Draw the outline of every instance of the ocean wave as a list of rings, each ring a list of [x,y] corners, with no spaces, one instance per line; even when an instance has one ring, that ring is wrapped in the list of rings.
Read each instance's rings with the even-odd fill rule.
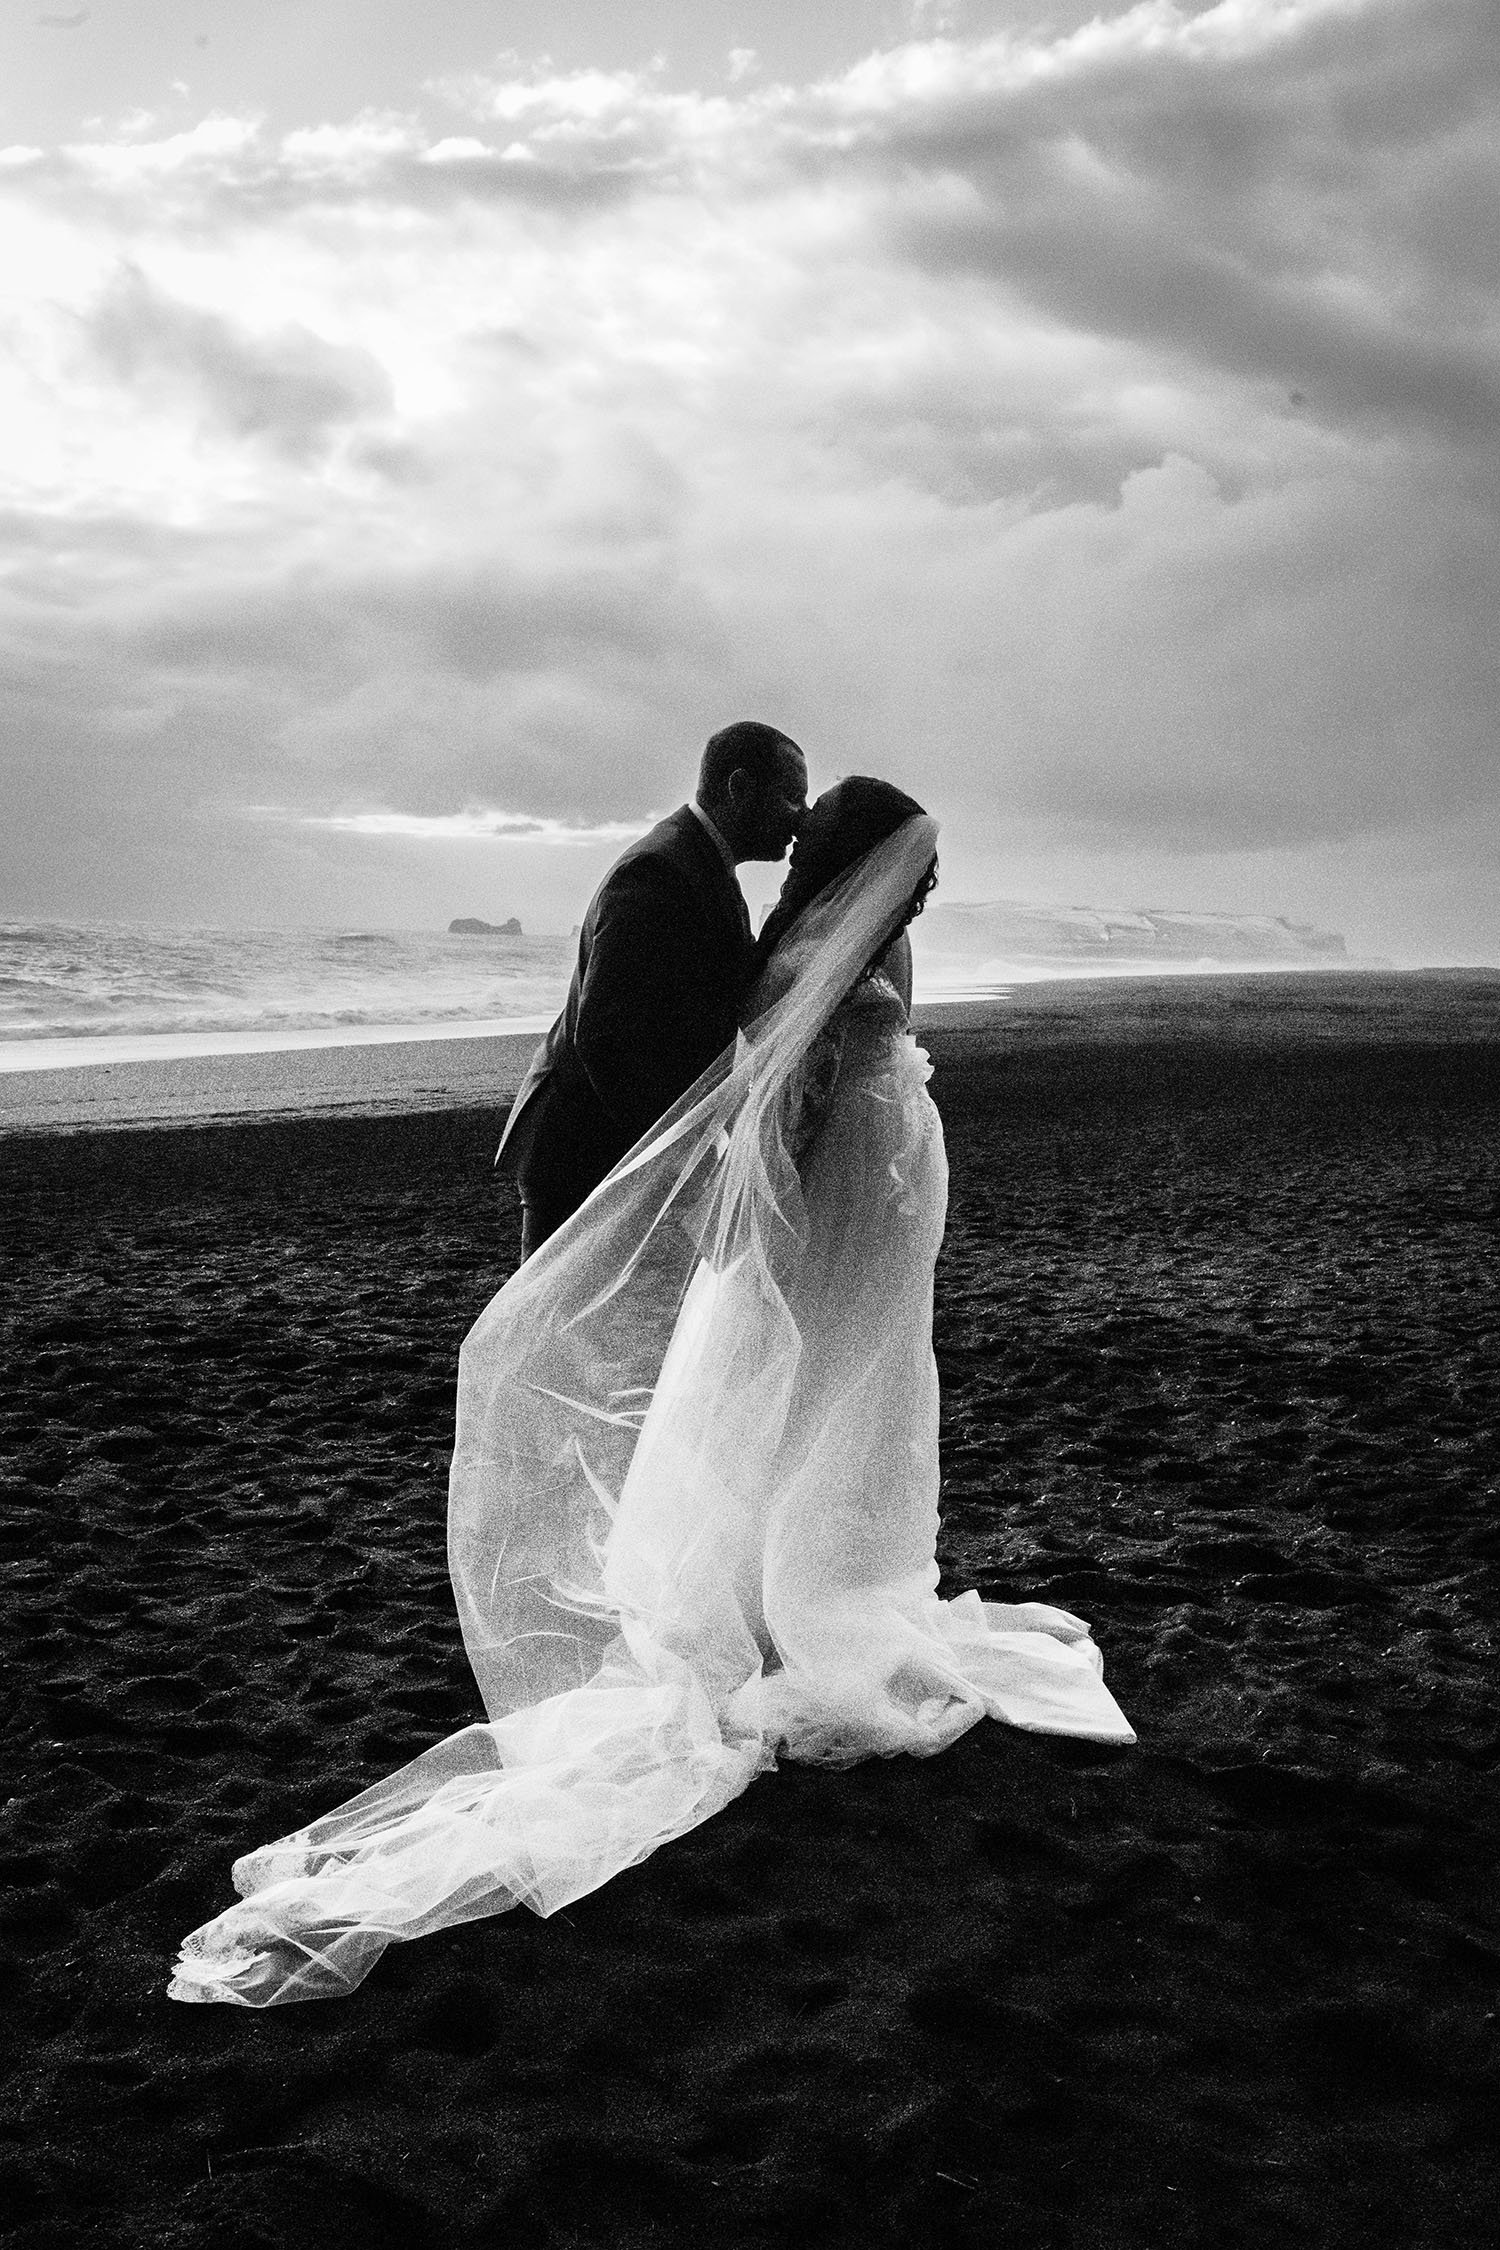
[[[444,932],[182,930],[11,924],[0,927],[0,1040],[14,1042],[187,1034],[304,1032],[547,1015],[556,1011],[566,990],[573,948],[562,938],[512,939],[503,958]]]

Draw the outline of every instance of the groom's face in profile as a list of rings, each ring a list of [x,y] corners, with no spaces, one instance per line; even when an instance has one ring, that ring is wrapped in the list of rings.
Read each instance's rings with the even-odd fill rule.
[[[801,751],[788,741],[778,746],[771,773],[749,792],[746,800],[745,847],[741,856],[754,860],[779,860],[784,857],[807,811],[807,768]]]

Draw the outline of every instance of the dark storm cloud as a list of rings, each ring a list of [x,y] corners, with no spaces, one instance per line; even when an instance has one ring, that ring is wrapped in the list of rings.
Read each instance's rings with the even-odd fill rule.
[[[1029,213],[998,205],[973,214],[915,216],[895,224],[892,235],[928,267],[958,267],[1020,290],[1032,304],[1076,326],[1199,359],[1236,374],[1275,379],[1319,417],[1332,421],[1365,418],[1430,429],[1463,440],[1490,440],[1500,426],[1500,354],[1487,339],[1420,334],[1382,306],[1337,301],[1343,292],[1283,276],[1258,273],[1230,250],[1215,251],[1163,213],[1146,214],[1109,190],[1074,195],[1071,209]]]
[[[1500,363],[1491,314],[1500,265],[1500,134],[1500,35],[1488,0],[1378,0],[1364,7],[1305,12],[1291,36],[1250,41],[1193,42],[1080,35],[1060,49],[1055,69],[1006,76],[975,92],[956,85],[872,118],[854,159],[883,183],[890,201],[872,221],[901,254],[933,273],[962,271],[1078,328],[1300,391],[1306,410],[1333,423],[1368,417],[1467,441],[1491,439],[1500,415]]]
[[[137,269],[125,268],[85,320],[86,331],[99,361],[123,384],[148,388],[168,385],[231,436],[261,439],[296,462],[321,451],[340,427],[389,408],[392,394],[383,369],[368,353],[333,344],[301,326],[289,325],[267,335],[254,335],[220,315],[175,300],[153,286]]]
[[[657,662],[670,653],[690,650],[705,658],[722,653],[721,635],[702,601],[647,577],[598,570],[529,573],[495,563],[351,574],[302,573],[271,587],[262,583],[179,594],[164,611],[129,628],[128,643],[140,661],[180,673],[276,669],[366,673],[373,662],[395,670],[448,674],[480,683],[510,674]]]
[[[360,589],[356,604],[377,631],[402,635],[413,650],[437,668],[484,680],[501,672],[542,670],[569,664],[650,663],[687,644],[706,655],[719,650],[719,638],[701,600],[641,578],[602,571],[573,571],[530,578],[491,568],[430,573],[412,581],[388,578]]]
[[[240,559],[191,537],[159,537],[147,552],[127,549],[104,522],[68,546],[65,603],[47,541],[33,542],[0,602],[0,724],[15,829],[0,849],[0,873],[25,882],[25,836],[118,838],[117,872],[202,819],[237,822],[258,805],[328,812],[383,806],[414,815],[441,815],[468,803],[514,805],[563,821],[640,816],[642,791],[664,804],[681,790],[682,726],[670,714],[686,683],[723,669],[724,639],[707,603],[651,571],[527,569],[518,564],[352,566],[247,574]],[[621,761],[621,734],[640,739],[640,755]],[[124,560],[149,566],[123,575]]]

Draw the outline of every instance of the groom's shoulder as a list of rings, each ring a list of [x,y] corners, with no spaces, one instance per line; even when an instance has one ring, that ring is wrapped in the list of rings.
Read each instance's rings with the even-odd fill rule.
[[[692,887],[705,871],[705,862],[712,848],[689,807],[684,806],[661,821],[627,848],[610,870],[600,889],[630,889],[657,884],[675,887],[685,883]]]
[[[660,821],[630,845],[615,864],[616,870],[632,864],[660,862],[673,865],[686,864],[697,856],[697,839],[702,833],[700,825],[687,805],[683,805]]]

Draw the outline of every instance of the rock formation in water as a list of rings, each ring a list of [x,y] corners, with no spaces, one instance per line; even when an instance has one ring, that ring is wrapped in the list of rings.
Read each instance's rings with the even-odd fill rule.
[[[524,934],[519,919],[514,917],[500,924],[492,924],[482,919],[473,917],[462,917],[452,920],[448,926],[448,934],[477,935],[503,935],[509,937],[518,937]]]

